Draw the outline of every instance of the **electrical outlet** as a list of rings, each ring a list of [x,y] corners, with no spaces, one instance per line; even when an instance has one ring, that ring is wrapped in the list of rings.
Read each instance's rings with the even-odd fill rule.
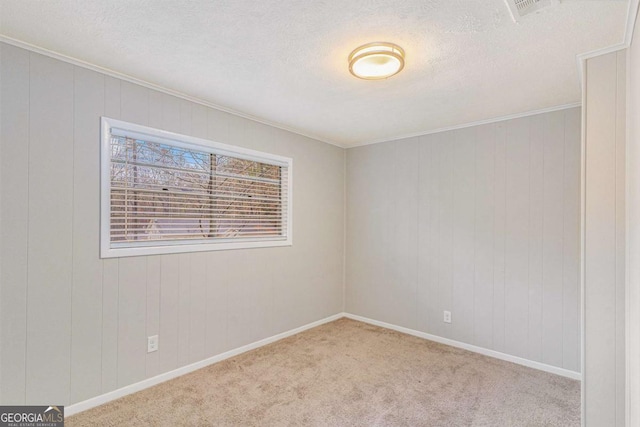
[[[450,311],[444,311],[444,317],[443,321],[446,323],[450,323],[452,322],[451,313]]]
[[[156,335],[148,337],[148,347],[147,352],[149,353],[157,351],[159,346],[159,339],[158,335]]]

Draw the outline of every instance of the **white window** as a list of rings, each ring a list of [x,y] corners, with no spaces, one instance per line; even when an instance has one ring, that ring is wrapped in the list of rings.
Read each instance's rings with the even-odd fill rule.
[[[103,117],[102,123],[101,176],[101,254],[102,258],[198,251],[292,245],[292,213],[292,159],[164,131]]]

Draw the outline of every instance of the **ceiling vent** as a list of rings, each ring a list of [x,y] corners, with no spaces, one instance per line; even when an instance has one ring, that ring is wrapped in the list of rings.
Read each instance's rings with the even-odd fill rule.
[[[520,19],[526,15],[534,13],[541,9],[559,4],[561,0],[505,0],[508,6],[512,16],[514,22],[518,22]]]

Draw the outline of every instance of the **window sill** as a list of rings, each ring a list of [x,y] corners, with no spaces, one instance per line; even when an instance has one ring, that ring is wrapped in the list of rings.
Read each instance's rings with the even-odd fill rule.
[[[115,247],[106,246],[101,248],[101,258],[112,258],[157,255],[196,252],[242,249],[293,246],[292,239],[280,239],[249,241],[225,241],[213,243],[179,244],[152,245],[152,241],[150,245]]]

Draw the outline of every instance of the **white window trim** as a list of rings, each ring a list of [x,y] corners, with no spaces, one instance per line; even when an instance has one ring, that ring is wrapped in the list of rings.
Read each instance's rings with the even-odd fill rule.
[[[222,250],[292,246],[293,216],[293,159],[258,151],[148,127],[105,117],[101,117],[101,150],[100,171],[101,175],[100,252],[101,258],[109,258]],[[112,127],[123,130],[129,135],[152,142],[167,143],[184,148],[216,153],[280,166],[288,168],[288,178],[287,221],[286,236],[253,240],[249,237],[241,239],[219,239],[215,241],[201,240],[188,244],[176,242],[157,242],[151,241],[146,244],[133,247],[113,247],[110,240],[111,216],[110,198],[111,194],[110,159],[110,136]]]

